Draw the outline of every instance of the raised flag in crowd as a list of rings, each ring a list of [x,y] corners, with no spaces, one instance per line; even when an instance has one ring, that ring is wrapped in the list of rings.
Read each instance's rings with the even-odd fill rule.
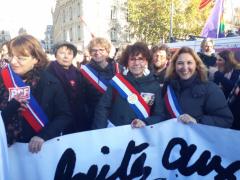
[[[223,9],[224,0],[216,0],[215,4],[208,19],[207,20],[201,33],[201,36],[204,37],[217,38],[224,37],[224,28],[223,13],[224,7]]]

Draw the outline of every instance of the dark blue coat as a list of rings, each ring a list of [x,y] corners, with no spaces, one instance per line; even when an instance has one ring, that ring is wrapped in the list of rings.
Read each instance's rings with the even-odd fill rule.
[[[67,98],[59,81],[53,76],[49,73],[45,71],[40,73],[40,79],[35,89],[31,89],[33,95],[47,116],[49,121],[47,125],[37,134],[21,115],[17,115],[18,113],[17,109],[21,106],[16,100],[12,100],[9,102],[7,102],[8,92],[3,83],[2,77],[0,75],[0,109],[2,112],[2,117],[4,121],[6,128],[13,116],[16,116],[18,121],[22,124],[22,129],[21,134],[17,140],[19,142],[29,142],[33,136],[38,136],[46,140],[53,138],[60,135],[66,131],[66,129],[72,120],[72,115],[70,111],[68,102]],[[7,103],[7,106],[4,107],[4,103]]]
[[[197,75],[193,75],[190,79],[185,81],[178,79],[172,79],[165,82],[163,89],[163,95],[165,95],[167,85],[170,84],[173,88],[178,101],[181,108],[183,112],[190,115],[196,119],[198,123],[214,126],[229,128],[231,127],[233,121],[233,117],[223,93],[221,89],[214,83],[210,81],[204,82],[200,81]]]

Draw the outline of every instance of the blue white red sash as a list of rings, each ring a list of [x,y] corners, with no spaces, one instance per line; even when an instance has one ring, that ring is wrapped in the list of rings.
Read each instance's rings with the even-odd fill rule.
[[[180,107],[174,92],[171,86],[168,85],[167,88],[167,92],[165,94],[164,99],[168,112],[171,114],[172,118],[175,118],[182,114],[182,112],[181,107]]]
[[[80,70],[80,71],[85,78],[100,92],[103,93],[105,93],[106,89],[107,89],[108,83],[106,80],[102,79],[101,78],[97,76],[97,72],[92,68],[88,65],[81,65]]]
[[[38,132],[47,124],[48,120],[47,116],[45,114],[40,106],[30,92],[30,96],[29,103],[25,105],[27,105],[27,109],[26,110],[21,112],[23,116],[25,119],[35,131],[36,132]],[[7,89],[12,88],[14,88],[25,87],[26,85],[18,75],[14,73],[9,65],[6,68],[2,69],[1,73],[4,83],[4,84]]]
[[[136,89],[120,74],[116,74],[110,81],[110,83],[118,92],[123,98],[127,100],[130,106],[133,110],[139,119],[144,119],[150,116],[150,108],[146,102],[144,100]]]

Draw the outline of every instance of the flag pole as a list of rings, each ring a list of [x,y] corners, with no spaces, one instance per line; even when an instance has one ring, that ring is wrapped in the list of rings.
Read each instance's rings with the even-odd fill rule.
[[[171,43],[171,40],[173,32],[172,33],[173,29],[173,0],[171,0],[170,9],[170,29],[169,40]]]
[[[221,8],[220,11],[218,19],[218,23],[217,32],[217,38],[219,38],[219,34],[221,23],[221,16],[222,16],[224,12],[223,13],[224,8],[223,10],[224,6],[224,0],[222,0],[222,2],[220,3],[222,3],[220,7]]]

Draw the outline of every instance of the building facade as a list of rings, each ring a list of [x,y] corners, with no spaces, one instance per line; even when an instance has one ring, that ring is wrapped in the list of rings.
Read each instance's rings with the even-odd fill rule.
[[[51,25],[47,25],[45,33],[44,46],[44,48],[47,53],[52,53],[53,45],[54,45],[53,40],[53,26]]]
[[[129,42],[130,41],[129,37],[127,17],[127,0],[67,0],[57,0],[56,3],[55,8],[52,13],[53,19],[53,42],[55,43],[63,41],[68,41],[76,45],[78,49],[83,50],[88,44],[90,40],[94,37],[98,36],[107,38],[116,47],[118,47]]]
[[[11,38],[10,33],[9,31],[1,30],[0,33],[0,45],[6,42],[7,40],[8,42]]]

